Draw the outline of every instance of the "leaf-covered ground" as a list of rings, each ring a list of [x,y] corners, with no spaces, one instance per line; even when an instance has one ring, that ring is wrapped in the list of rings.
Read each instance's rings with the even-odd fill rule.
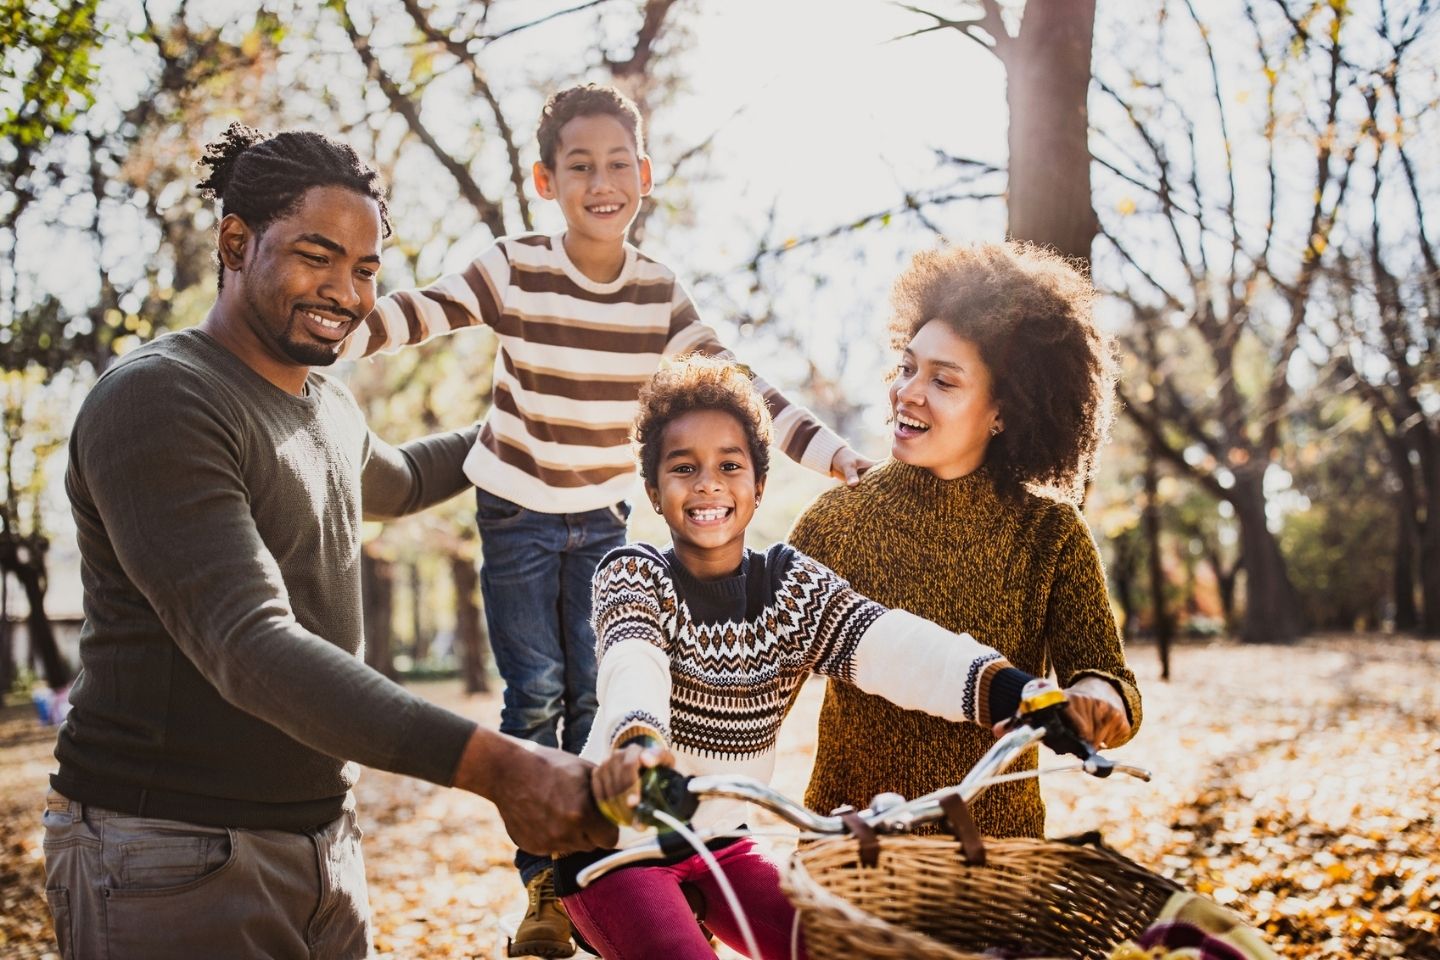
[[[1152,647],[1131,652],[1146,700],[1146,723],[1137,739],[1117,753],[1156,771],[1152,784],[1057,776],[1045,782],[1052,834],[1100,828],[1110,843],[1134,858],[1226,904],[1262,928],[1285,957],[1440,959],[1440,837],[1433,798],[1440,793],[1440,644],[1379,637],[1316,639],[1295,648],[1250,648],[1222,644],[1177,649],[1170,684],[1160,683]],[[477,798],[367,770],[358,789],[380,956],[407,959],[501,956],[502,918],[519,910],[522,896],[509,862],[510,851],[492,807]],[[54,734],[14,707],[0,716],[0,957],[55,957],[43,895],[43,865],[38,817]],[[786,728],[779,786],[798,794],[808,775],[820,686],[811,684]],[[497,720],[497,698],[462,698],[453,683],[420,686],[422,692],[488,724]]]

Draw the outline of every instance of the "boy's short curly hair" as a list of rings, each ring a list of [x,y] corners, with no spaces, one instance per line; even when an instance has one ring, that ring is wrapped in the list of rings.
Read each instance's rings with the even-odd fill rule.
[[[537,139],[541,161],[546,168],[553,170],[561,132],[565,124],[578,117],[601,115],[613,116],[628,130],[634,140],[637,156],[645,156],[645,136],[643,119],[636,104],[616,88],[591,83],[566,88],[551,95],[544,105],[537,131]]]
[[[763,398],[752,382],[750,376],[739,364],[719,358],[691,354],[659,370],[640,392],[639,411],[632,427],[632,438],[638,449],[642,474],[647,484],[657,486],[662,442],[666,427],[681,416],[696,411],[717,410],[732,414],[744,429],[757,483],[763,481],[768,473],[772,420]]]
[[[1092,315],[1093,286],[1060,255],[1031,244],[1008,242],[961,246],[919,253],[893,286],[892,343],[901,350],[928,321],[939,320],[959,336],[975,344],[989,371],[1004,430],[987,445],[986,465],[1002,494],[1015,495],[1026,485],[1049,486],[1078,504],[1112,420],[1115,363],[1111,341],[1095,326]]]

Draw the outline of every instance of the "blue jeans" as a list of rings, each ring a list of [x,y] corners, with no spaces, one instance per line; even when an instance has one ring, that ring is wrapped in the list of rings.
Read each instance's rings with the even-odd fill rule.
[[[578,754],[584,746],[597,708],[595,638],[590,623],[593,574],[604,554],[624,544],[630,507],[628,502],[577,514],[551,514],[536,512],[477,488],[477,521],[482,547],[481,583],[491,647],[505,686],[500,728],[503,733]],[[515,860],[526,883],[550,861],[521,851]]]

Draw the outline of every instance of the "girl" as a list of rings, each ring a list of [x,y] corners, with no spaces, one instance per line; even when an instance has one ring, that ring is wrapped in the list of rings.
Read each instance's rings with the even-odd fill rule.
[[[600,807],[620,823],[629,823],[637,803],[640,764],[673,766],[687,773],[743,773],[767,781],[773,772],[778,729],[793,692],[808,672],[818,672],[915,709],[984,730],[1015,711],[1022,686],[1031,678],[989,647],[900,610],[888,610],[854,591],[830,570],[781,543],[761,553],[746,549],[743,535],[764,492],[771,424],[761,398],[740,368],[723,361],[693,357],[657,375],[643,392],[634,432],[649,500],[671,530],[669,550],[638,543],[612,552],[597,569],[593,605],[599,663],[597,719],[583,756],[600,762],[591,781]],[[556,874],[562,901],[576,929],[607,958],[711,958],[714,954],[695,921],[680,884],[698,888],[706,900],[705,922],[723,942],[744,950],[739,927],[699,855],[611,872],[581,892],[573,875],[599,853],[562,859]],[[763,957],[789,957],[793,909],[781,893],[777,868],[746,839],[717,842],[712,848],[741,901]],[[1074,703],[1083,734],[1117,737],[1124,714],[1108,702],[1081,698]],[[707,800],[694,818],[697,827],[737,828],[744,823],[744,803]]]

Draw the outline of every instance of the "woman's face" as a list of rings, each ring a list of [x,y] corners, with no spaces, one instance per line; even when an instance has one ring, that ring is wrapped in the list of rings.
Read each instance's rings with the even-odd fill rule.
[[[902,462],[927,469],[943,480],[968,475],[983,464],[992,429],[1004,429],[998,407],[992,395],[991,375],[974,343],[958,335],[941,321],[931,321],[920,328],[902,354],[898,375],[889,390],[893,422],[892,457]]]

